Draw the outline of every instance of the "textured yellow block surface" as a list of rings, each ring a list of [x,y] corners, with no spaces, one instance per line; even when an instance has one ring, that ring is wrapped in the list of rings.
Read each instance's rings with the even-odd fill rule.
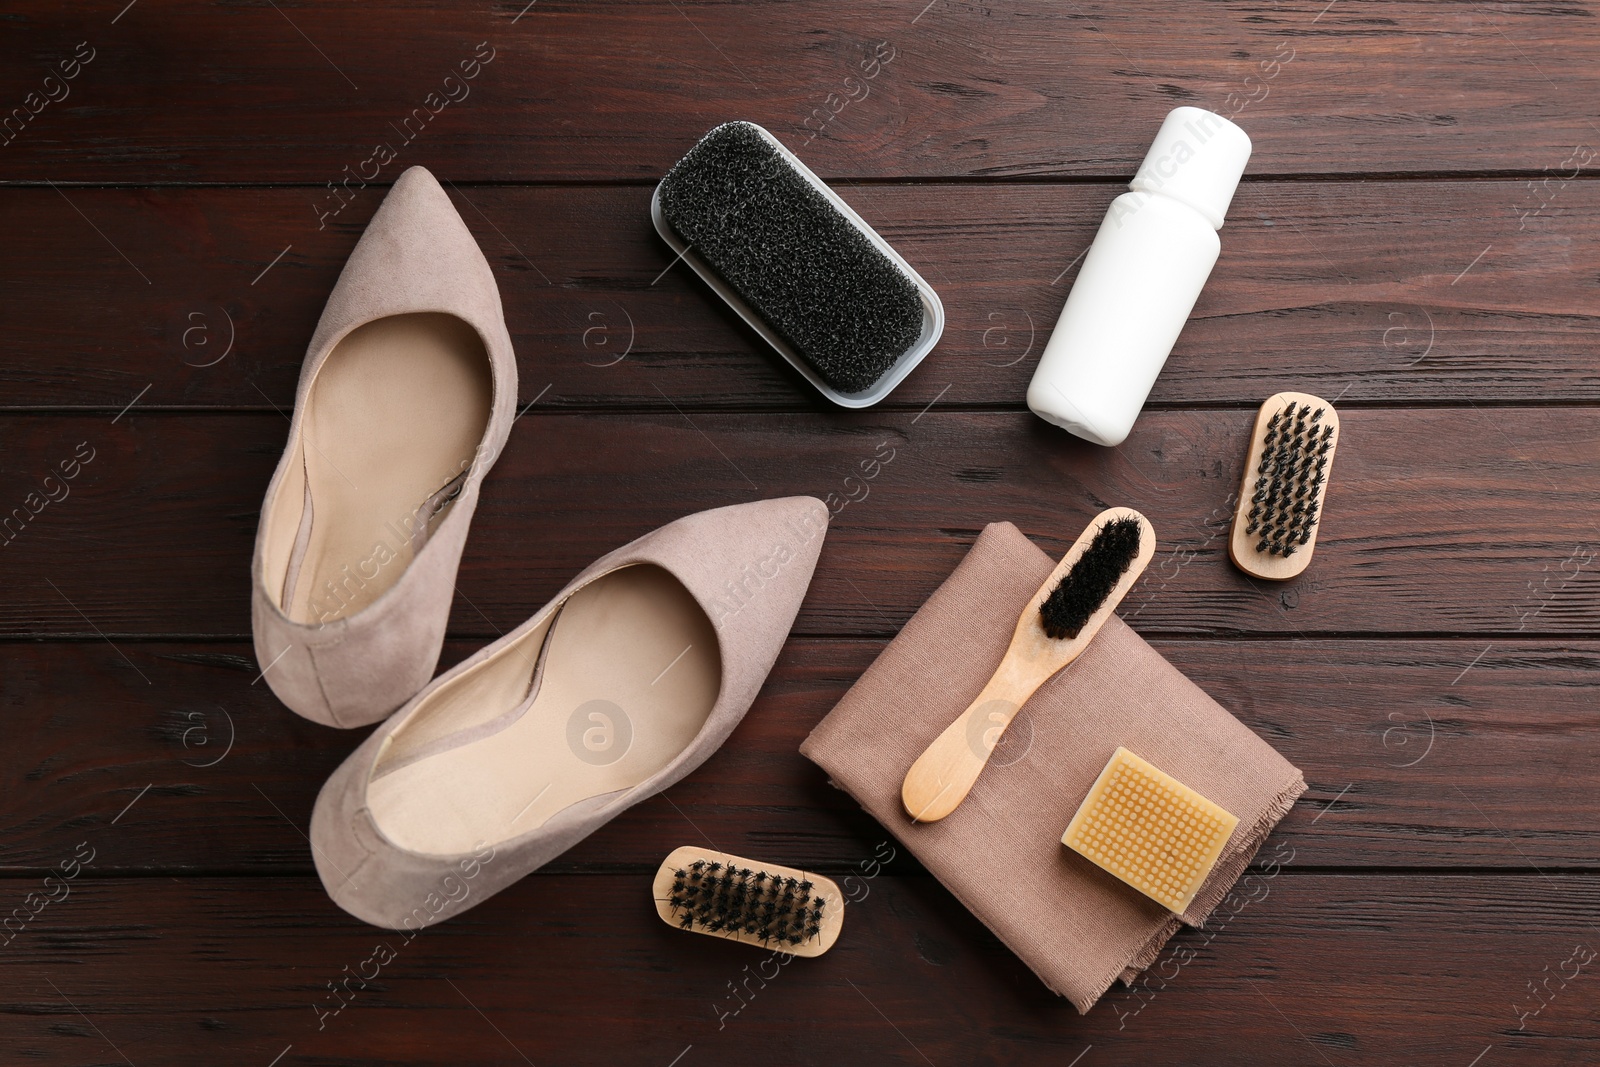
[[[1237,824],[1237,817],[1126,749],[1119,747],[1102,771],[1062,837],[1062,843],[1172,911],[1182,914],[1206,879]]]

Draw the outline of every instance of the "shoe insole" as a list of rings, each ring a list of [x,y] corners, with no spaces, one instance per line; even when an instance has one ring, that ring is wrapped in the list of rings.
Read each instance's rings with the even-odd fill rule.
[[[409,566],[415,550],[448,509],[447,487],[468,470],[487,427],[492,407],[492,372],[482,340],[469,323],[442,312],[391,316],[362,325],[340,341],[319,370],[309,395],[303,428],[309,528],[297,558],[290,562],[285,612],[297,622],[328,622],[358,612],[395,584]]]
[[[658,566],[636,565],[606,574],[571,595],[547,630],[541,626],[432,695],[411,721],[394,734],[368,788],[368,809],[385,836],[404,849],[427,854],[456,854],[525,834],[568,806],[637,786],[665,766],[696,739],[720,691],[720,653],[711,620],[677,579]],[[443,738],[432,716],[440,716],[458,729]],[[468,698],[479,705],[468,710],[461,703]]]

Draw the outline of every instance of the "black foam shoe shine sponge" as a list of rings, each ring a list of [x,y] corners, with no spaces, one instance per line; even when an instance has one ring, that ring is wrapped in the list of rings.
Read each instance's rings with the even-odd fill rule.
[[[921,337],[925,308],[914,281],[781,154],[757,125],[734,121],[714,128],[673,167],[658,189],[661,211],[671,229],[830,386],[842,393],[858,393],[872,387]]]

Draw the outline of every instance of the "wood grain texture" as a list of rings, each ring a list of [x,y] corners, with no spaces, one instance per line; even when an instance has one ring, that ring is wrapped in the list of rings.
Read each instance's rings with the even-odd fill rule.
[[[1295,873],[1292,862],[1222,905],[1211,930],[1181,933],[1145,984],[1115,989],[1085,1018],[1052,994],[932,879],[896,877],[894,863],[860,888],[840,941],[826,957],[777,965],[761,950],[672,930],[649,905],[649,875],[534,877],[413,940],[364,926],[335,909],[313,879],[81,880],[4,950],[8,978],[0,1005],[0,1056],[17,1063],[253,1064],[462,1065],[720,1063],[1062,1065],[1085,1051],[1104,1063],[1181,1063],[1203,1067],[1321,1064],[1468,1063],[1492,1044],[1501,1059],[1562,1067],[1591,1063],[1600,990],[1592,965],[1535,1000],[1526,985],[1558,974],[1579,945],[1595,945],[1591,921],[1600,893],[1595,876],[1348,876]],[[30,884],[6,879],[0,889],[21,898]],[[1539,1014],[1520,1017],[1517,1006],[1542,1004]]]
[[[1519,218],[1531,195],[1519,182],[1261,182],[1243,185],[1223,235],[1223,255],[1151,397],[1152,407],[1229,404],[1253,407],[1280,388],[1294,387],[1351,403],[1600,402],[1594,280],[1600,273],[1600,182],[1572,181],[1537,217]],[[345,212],[319,232],[312,189],[17,189],[0,198],[0,228],[10,236],[0,260],[0,303],[11,333],[0,355],[0,406],[120,409],[139,394],[141,407],[290,408],[307,340],[349,253],[386,189],[361,190]],[[495,268],[520,364],[522,402],[561,409],[628,406],[833,410],[686,270],[678,266],[647,220],[650,186],[522,188],[450,186],[456,206]],[[839,190],[938,289],[949,316],[942,342],[884,406],[918,411],[948,386],[950,403],[1021,407],[1029,379],[1116,184],[1006,184],[994,185],[839,185]],[[429,158],[440,179],[455,179],[446,160]]]
[[[1012,521],[1057,557],[1095,513],[1112,504],[1136,507],[1149,517],[1160,539],[1156,559],[1123,606],[1143,633],[1254,634],[1291,638],[1323,634],[1593,634],[1600,604],[1593,500],[1600,489],[1600,429],[1570,408],[1344,409],[1344,440],[1326,504],[1316,564],[1289,592],[1250,581],[1227,561],[1224,541],[1252,417],[1248,410],[1149,412],[1118,450],[1098,448],[1018,412],[525,415],[488,480],[461,569],[451,628],[459,635],[492,636],[518,625],[593,559],[672,519],[700,509],[766,497],[806,493],[830,501],[836,514],[796,630],[803,634],[892,634],[950,571],[987,521]],[[143,415],[8,418],[0,429],[9,446],[2,499],[16,509],[44,501],[42,479],[86,442],[95,453],[59,503],[48,503],[4,545],[8,594],[0,604],[0,633],[12,636],[183,635],[240,636],[248,633],[248,568],[260,499],[286,433],[286,417]]]
[[[21,104],[83,40],[97,52],[64,98],[37,113],[0,157],[0,177],[11,180],[301,182],[323,187],[388,143],[404,165],[427,153],[460,179],[595,180],[656,177],[711,125],[736,117],[761,122],[798,149],[818,129],[805,154],[820,175],[884,177],[1131,174],[1169,108],[1188,103],[1235,115],[1255,140],[1254,174],[1520,170],[1539,178],[1596,135],[1570,102],[1595,95],[1600,76],[1575,49],[1596,44],[1591,10],[1578,5],[1442,5],[1413,0],[1328,7],[1317,0],[1268,7],[1242,0],[1175,8],[1152,0],[1058,4],[884,4],[672,2],[551,3],[510,0],[456,7],[418,0],[386,4],[381,16],[359,6],[217,5],[200,0],[142,5],[125,14],[49,0],[11,4],[0,91],[8,107]],[[469,82],[445,83],[485,40],[494,58]],[[862,70],[884,41],[892,61]],[[402,124],[418,108],[429,114],[408,132]]]
[[[837,4],[816,0],[502,0],[466,5],[16,0],[0,25],[0,729],[0,912],[29,907],[82,841],[95,862],[20,932],[0,930],[0,1062],[73,1065],[853,1064],[1576,1065],[1599,1061],[1600,977],[1565,977],[1576,945],[1600,950],[1597,687],[1600,682],[1600,442],[1595,280],[1600,277],[1596,25],[1591,5],[1410,0]],[[486,488],[461,571],[444,667],[521,621],[597,555],[689,511],[791,492],[829,498],[837,514],[796,631],[746,720],[705,766],[488,903],[407,943],[339,913],[314,879],[303,832],[320,785],[361,738],[295,718],[259,682],[248,639],[248,564],[262,492],[280,452],[305,345],[333,283],[388,184],[413,163],[437,173],[495,269],[520,363],[523,416]],[[1081,1020],[903,852],[874,878],[888,836],[796,748],[992,520],[1012,520],[1053,556],[1109,505],[1143,510],[1161,544],[1120,613],[1176,665],[1304,771],[1311,785],[1221,916]],[[732,117],[761,122],[837,188],[939,291],[950,317],[942,343],[880,410],[833,411],[677,265],[647,223],[649,188],[705,130]],[[1025,412],[1025,387],[1089,240],[1168,109],[1181,102],[1230,112],[1255,140],[1214,273],[1129,442],[1113,451],[1080,443]],[[762,952],[670,930],[651,913],[649,872],[684,843],[828,872],[853,901],[839,946],[761,983]],[[1314,565],[1283,588],[1249,581],[1226,560],[1225,541],[1252,411],[1286,387],[1336,402],[1344,431]],[[395,958],[341,997],[330,986],[368,967],[380,942]]]
[[[1312,788],[1275,833],[1305,867],[1596,868],[1600,839],[1588,801],[1600,788],[1600,738],[1591,694],[1600,677],[1600,645],[1593,641],[1315,641],[1159,641],[1156,649],[1301,769]],[[119,642],[119,649],[96,642],[0,645],[9,753],[0,781],[0,870],[45,872],[86,835],[94,834],[98,872],[312,873],[304,831],[320,785],[364,735],[316,726],[286,711],[260,683],[248,645]],[[794,639],[784,650],[758,701],[727,744],[702,768],[667,793],[633,809],[550,865],[555,872],[649,871],[676,845],[710,841],[723,850],[842,876],[884,831],[797,752],[801,741],[870,664],[882,640]],[[1028,745],[1033,725],[1026,708],[1011,728],[1009,744]],[[464,658],[476,644],[451,642],[445,664]],[[968,697],[952,694],[952,716]]]

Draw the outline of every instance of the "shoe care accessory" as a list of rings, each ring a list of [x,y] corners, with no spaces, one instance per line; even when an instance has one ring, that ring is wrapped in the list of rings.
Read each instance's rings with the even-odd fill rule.
[[[1008,728],[981,781],[954,815],[935,823],[913,823],[904,811],[901,790],[906,768],[948,724],[968,695],[981,689],[1008,646],[1017,619],[1056,564],[1008,522],[986,527],[966,556],[803,743],[800,750],[879,822],[1050,987],[1086,1012],[1112,982],[1151,967],[1180,924],[1200,925],[1227,896],[1266,837],[1306,787],[1299,772],[1112,614],[1077,662],[1042,685]],[[1061,844],[1062,833],[1117,747],[1129,749],[1239,818],[1239,824],[1183,916],[1176,915]],[[1277,712],[1263,708],[1253,713],[1270,727]]]
[[[1095,782],[1062,837],[1062,843],[1174,913],[1183,914],[1201,887],[1238,823],[1238,818],[1126,749],[1119,746]]]
[[[664,922],[679,928],[808,957],[820,956],[834,945],[842,926],[844,899],[836,883],[825,877],[778,865],[763,865],[741,857],[686,845],[669,853],[656,874],[652,887],[657,910]]]
[[[1230,556],[1239,568],[1254,577],[1271,580],[1285,580],[1301,574],[1310,563],[1322,517],[1322,509],[1340,430],[1339,417],[1331,404],[1313,395],[1282,391],[1263,403],[1255,421],[1229,543]]]
[[[1011,642],[996,671],[966,710],[920,755],[905,777],[902,794],[906,811],[915,821],[932,822],[948,816],[967,796],[1013,717],[1043,684],[1079,657],[1142,573],[1154,553],[1155,533],[1142,514],[1127,508],[1111,508],[1096,517],[1034,595],[1016,623]]]
[[[764,128],[749,122],[730,122],[712,129],[676,164],[658,186],[651,200],[652,221],[663,239],[709,286],[822,394],[845,408],[864,408],[879,402],[912,371],[938,340],[945,324],[942,303],[928,283],[834,192]]]
[[[1193,107],[1178,107],[1168,114],[1130,188],[1113,202],[1089,250],[1026,393],[1029,406],[1040,417],[1090,441],[1111,447],[1125,440],[1220,253],[1219,230],[1252,149],[1248,135],[1224,117]]]

